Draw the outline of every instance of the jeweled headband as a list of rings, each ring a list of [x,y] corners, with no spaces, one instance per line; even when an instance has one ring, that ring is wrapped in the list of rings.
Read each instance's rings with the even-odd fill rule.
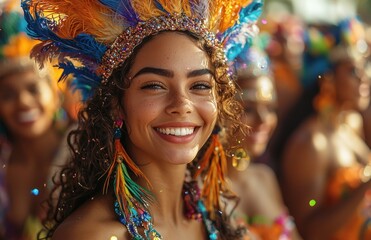
[[[207,45],[222,49],[222,46],[213,33],[209,32],[207,28],[204,26],[203,22],[196,18],[191,18],[183,14],[175,15],[161,16],[151,19],[146,22],[140,22],[133,28],[129,28],[118,36],[115,41],[105,53],[103,57],[100,69],[104,82],[108,79],[114,70],[130,56],[134,48],[140,44],[145,37],[150,36],[163,31],[175,30],[182,31],[188,31],[196,34],[206,40]]]
[[[84,99],[89,98],[96,88],[101,84],[107,83],[113,71],[122,65],[140,43],[147,37],[163,31],[189,31],[203,38],[211,46],[219,49],[223,54],[219,57],[232,62],[241,50],[251,43],[251,39],[257,32],[254,26],[261,13],[263,0],[123,0],[81,0],[77,1],[59,0],[21,0],[25,18],[28,23],[28,33],[31,37],[43,41],[33,49],[31,56],[41,63],[54,58],[59,58],[59,67],[64,70],[62,79],[71,74],[75,77],[75,86],[81,91]]]

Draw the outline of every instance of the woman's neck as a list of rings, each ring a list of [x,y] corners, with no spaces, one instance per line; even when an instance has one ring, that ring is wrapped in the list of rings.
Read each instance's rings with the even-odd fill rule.
[[[157,225],[168,224],[177,224],[184,220],[183,205],[183,201],[182,194],[186,171],[186,165],[172,165],[170,164],[166,165],[162,164],[161,166],[153,164],[145,165],[141,169],[150,182],[151,186],[149,190],[152,192],[155,198],[155,202],[150,207],[150,211]],[[143,186],[147,186],[143,179],[139,179],[139,183]]]

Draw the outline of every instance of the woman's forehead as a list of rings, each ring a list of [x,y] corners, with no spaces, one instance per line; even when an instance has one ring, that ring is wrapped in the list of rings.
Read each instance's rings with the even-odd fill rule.
[[[175,32],[165,32],[158,35],[143,45],[143,46],[138,52],[134,60],[131,71],[132,74],[144,67],[154,67],[176,71],[189,71],[197,69],[210,68],[210,58],[204,50],[200,48],[196,41],[189,36]]]

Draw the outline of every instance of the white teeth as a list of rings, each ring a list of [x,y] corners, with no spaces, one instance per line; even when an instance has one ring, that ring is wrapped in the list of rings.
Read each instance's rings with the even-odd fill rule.
[[[18,116],[20,122],[26,122],[35,121],[38,117],[40,115],[40,111],[37,109],[32,109],[34,110],[24,111],[26,112],[21,112]]]
[[[164,134],[169,135],[180,136],[184,136],[192,134],[194,131],[194,127],[189,127],[191,128],[157,128],[158,131]]]

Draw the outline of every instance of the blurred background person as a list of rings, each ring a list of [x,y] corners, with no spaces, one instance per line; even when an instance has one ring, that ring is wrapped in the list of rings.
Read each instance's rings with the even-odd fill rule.
[[[298,226],[299,231],[304,239],[371,239],[370,214],[370,199],[367,193],[371,190],[370,171],[370,149],[365,143],[363,137],[363,122],[359,112],[365,109],[369,103],[370,97],[369,93],[370,82],[365,73],[365,58],[369,53],[369,48],[365,42],[363,25],[358,19],[352,18],[335,25],[309,27],[305,39],[306,47],[303,59],[303,69],[302,82],[304,89],[302,95],[288,114],[272,148],[273,155],[280,161],[279,177],[285,201]]]
[[[371,101],[368,106],[362,113],[364,124],[364,125],[365,140],[367,144],[371,149]],[[366,38],[368,45],[368,46],[371,50],[371,27],[369,24],[366,28]],[[371,79],[371,56],[369,56],[367,60],[366,69],[366,74],[369,79]],[[371,6],[371,2],[370,0],[370,4]]]
[[[269,43],[265,48],[270,60],[270,68],[276,82],[277,102],[278,125],[298,98],[302,90],[298,76],[301,69],[301,58],[304,47],[303,38],[304,24],[300,18],[288,13],[282,14],[278,14],[275,12],[268,12],[265,19],[261,21],[259,26],[262,34],[268,34],[270,37]]]
[[[266,35],[254,40],[256,44],[247,51],[242,53],[235,64],[237,72],[237,83],[241,92],[240,99],[245,111],[245,113],[242,119],[245,124],[251,127],[251,133],[246,136],[240,134],[232,139],[228,139],[228,142],[234,150],[230,153],[231,157],[229,160],[228,175],[233,189],[240,198],[240,203],[238,206],[238,212],[245,214],[241,217],[247,222],[252,233],[256,235],[256,239],[268,240],[285,239],[301,239],[298,235],[293,222],[292,218],[288,215],[287,210],[283,203],[278,183],[274,174],[270,167],[262,163],[256,163],[256,161],[265,151],[268,143],[277,125],[277,100],[274,80],[270,72],[268,58],[263,49],[264,47],[257,44],[264,45],[269,41]]]
[[[10,11],[11,7],[18,1],[11,1],[1,10],[0,21],[0,149],[0,160],[1,164],[0,173],[0,239],[12,240],[19,239],[25,240],[36,239],[37,234],[41,227],[41,220],[45,217],[47,208],[42,204],[49,194],[49,190],[53,187],[52,176],[65,161],[68,154],[64,136],[69,122],[61,106],[60,93],[57,86],[52,79],[57,74],[46,67],[42,70],[29,58],[29,51],[36,42],[28,38],[24,31],[26,25],[21,13],[17,11]]]

